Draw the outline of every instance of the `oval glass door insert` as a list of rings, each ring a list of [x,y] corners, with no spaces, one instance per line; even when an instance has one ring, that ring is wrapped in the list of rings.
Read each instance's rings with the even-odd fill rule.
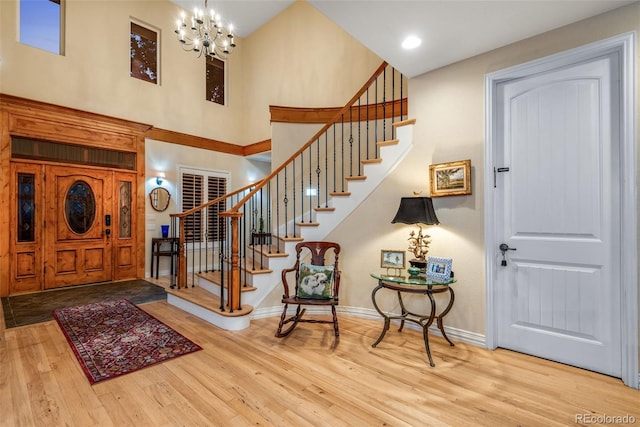
[[[96,208],[96,203],[94,194],[89,184],[80,180],[73,183],[68,190],[65,200],[65,215],[68,226],[74,232],[78,234],[84,234],[90,230],[95,220]]]

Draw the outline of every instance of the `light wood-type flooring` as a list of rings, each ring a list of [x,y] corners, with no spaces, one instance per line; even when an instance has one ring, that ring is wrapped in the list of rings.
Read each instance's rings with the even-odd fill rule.
[[[202,346],[203,350],[92,386],[88,382],[55,321],[9,329],[0,324],[0,426],[272,426],[419,426],[442,425],[536,426],[573,425],[578,421],[606,424],[624,419],[640,424],[640,392],[624,386],[621,380],[505,350],[492,351],[461,343],[452,348],[440,337],[432,337],[432,350],[436,367],[430,367],[426,359],[421,333],[408,328],[399,334],[394,326],[376,349],[371,347],[382,327],[382,322],[342,316],[340,320],[341,338],[336,346],[331,325],[303,324],[286,339],[273,337],[279,318],[253,320],[249,329],[235,332],[223,331],[162,301],[141,305],[143,309]]]

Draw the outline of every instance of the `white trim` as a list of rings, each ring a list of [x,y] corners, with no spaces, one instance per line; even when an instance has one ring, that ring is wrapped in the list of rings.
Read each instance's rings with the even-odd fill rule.
[[[630,32],[489,74],[485,78],[485,261],[487,348],[494,350],[497,346],[497,319],[495,315],[496,298],[495,285],[496,272],[495,253],[498,243],[495,238],[497,224],[495,223],[496,199],[493,190],[493,167],[501,166],[494,163],[495,128],[497,119],[495,93],[498,83],[531,75],[551,69],[578,63],[615,52],[619,53],[621,78],[620,101],[620,149],[621,249],[621,330],[622,379],[625,384],[633,388],[640,388],[638,365],[638,275],[637,268],[638,252],[637,248],[638,240],[637,228],[638,212],[637,204],[636,139],[636,97],[635,32]]]
[[[459,342],[480,347],[486,347],[485,336],[480,334],[451,327],[444,326],[447,336],[455,342]],[[338,306],[337,311],[339,316],[343,316],[379,321],[380,325],[380,329],[376,329],[376,333],[382,330],[383,324],[383,320],[379,313],[373,309],[349,306]],[[273,306],[275,307],[262,308],[254,310],[251,314],[251,319],[277,318],[281,316],[282,312],[282,306]],[[330,309],[321,307],[306,307],[306,314],[313,316],[316,315],[331,315]],[[440,330],[433,324],[428,331],[431,335],[442,337]],[[405,325],[406,328],[422,332],[421,327],[408,321]],[[288,311],[288,314],[293,314],[296,309]],[[401,315],[398,313],[390,313],[390,315]],[[399,321],[391,321],[395,324],[399,324]],[[277,325],[274,322],[274,332]],[[340,322],[340,317],[337,320]]]

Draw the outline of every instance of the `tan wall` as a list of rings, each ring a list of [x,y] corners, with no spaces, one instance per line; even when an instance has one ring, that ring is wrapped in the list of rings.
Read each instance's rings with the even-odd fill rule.
[[[145,123],[164,129],[245,145],[270,138],[269,105],[305,106],[342,106],[383,61],[304,1],[298,1],[244,40],[238,38],[238,47],[228,60],[228,107],[205,101],[205,60],[183,51],[176,39],[173,28],[180,9],[175,4],[165,0],[144,0],[132,1],[102,0],[96,1],[70,0],[66,1],[66,53],[62,57],[17,42],[17,0],[2,0],[0,4],[0,92]],[[129,27],[130,17],[161,30],[161,49],[160,84],[156,85],[129,77]]]
[[[203,58],[197,59],[194,53],[183,52],[172,29],[180,9],[173,2],[156,0],[125,1],[109,0],[93,1],[71,0],[66,1],[66,47],[64,57],[21,44],[17,40],[17,1],[3,0],[0,4],[0,52],[2,64],[0,68],[0,92],[17,96],[150,124],[160,128],[236,143],[240,142],[242,107],[241,101],[243,72],[241,48],[229,60],[229,106],[225,107],[205,100],[205,63]],[[161,30],[161,42],[160,85],[156,85],[130,77],[129,48],[130,17]]]
[[[246,141],[264,140],[264,134],[269,135],[269,105],[300,107],[341,107],[352,97],[383,61],[305,1],[297,1],[246,39],[244,49],[246,116]]]
[[[409,81],[409,118],[416,118],[413,149],[399,166],[366,201],[329,236],[342,244],[344,253],[342,258],[344,293],[341,297],[341,304],[371,308],[370,293],[375,284],[368,272],[379,269],[380,249],[405,249],[410,226],[390,223],[398,207],[400,196],[411,196],[413,191],[423,191],[424,196],[428,194],[428,166],[432,163],[471,159],[473,195],[434,199],[434,206],[442,225],[428,229],[433,238],[430,254],[454,259],[454,269],[458,282],[455,286],[456,303],[446,322],[449,326],[481,334],[485,334],[484,201],[484,79],[486,74],[501,69],[629,31],[640,31],[640,2],[627,7],[519,42],[417,77]]]

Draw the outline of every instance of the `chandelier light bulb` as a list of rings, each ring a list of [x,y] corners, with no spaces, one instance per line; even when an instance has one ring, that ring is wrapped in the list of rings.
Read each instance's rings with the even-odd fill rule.
[[[186,23],[186,13],[182,11],[176,23],[176,28],[175,32],[184,50],[197,52],[199,57],[203,54],[209,56],[218,56],[224,59],[227,54],[232,53],[232,49],[236,47],[234,39],[234,27],[230,24],[227,29],[223,22],[222,17],[213,10],[208,8],[207,0],[205,0],[204,9],[195,8],[191,17],[191,27],[189,28]]]

